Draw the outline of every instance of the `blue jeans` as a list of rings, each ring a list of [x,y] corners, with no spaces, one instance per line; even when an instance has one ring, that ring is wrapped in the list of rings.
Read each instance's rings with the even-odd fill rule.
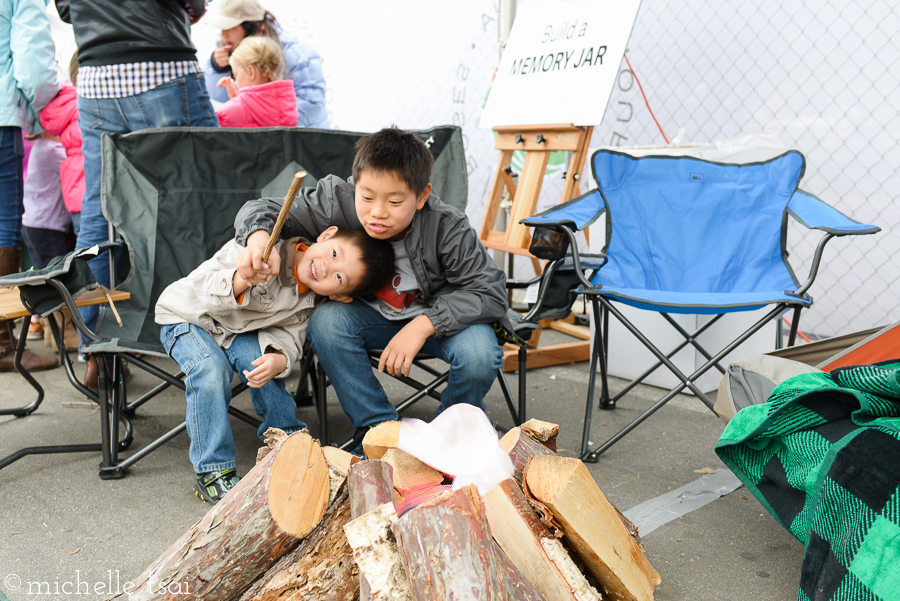
[[[201,73],[178,78],[141,94],[121,98],[89,99],[78,96],[79,125],[82,132],[82,151],[84,155],[85,185],[76,249],[86,248],[109,240],[108,222],[101,212],[101,136],[105,133],[127,133],[150,128],[184,126],[217,127],[218,122],[208,96]],[[104,253],[88,262],[97,281],[104,286],[110,286],[109,257]],[[99,315],[99,306],[78,309],[88,328],[94,329]]]
[[[389,321],[361,300],[355,300],[351,303],[325,302],[314,311],[307,330],[312,347],[325,370],[345,413],[354,427],[359,428],[399,419],[398,413],[388,399],[369,362],[366,349],[383,349],[408,321]],[[441,393],[441,411],[456,403],[468,403],[484,410],[484,397],[490,389],[502,364],[502,350],[491,326],[482,324],[470,326],[458,334],[445,338],[429,337],[420,351],[442,359],[451,366],[448,384]]]
[[[166,351],[185,374],[187,409],[186,414],[187,430],[191,440],[189,457],[196,474],[233,468],[236,464],[234,441],[228,415],[228,407],[231,401],[231,384],[234,372],[238,373],[242,382],[247,383],[242,371],[255,369],[250,363],[261,356],[257,333],[237,334],[228,350],[218,346],[210,334],[201,328],[187,323],[161,326],[161,339]],[[260,439],[270,426],[289,433],[303,429],[307,426],[295,416],[295,400],[285,391],[284,379],[272,379],[259,389],[251,388],[251,398],[256,411],[263,420],[257,432]]]
[[[22,139],[22,130],[18,127],[5,126],[0,128],[0,247],[19,247],[21,240],[22,215],[24,210],[23,201],[23,181],[24,174],[23,167],[24,147]]]

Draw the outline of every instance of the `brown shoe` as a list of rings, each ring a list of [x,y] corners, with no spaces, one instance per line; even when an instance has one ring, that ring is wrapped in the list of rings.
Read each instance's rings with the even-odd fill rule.
[[[99,382],[98,359],[93,355],[88,355],[85,365],[85,370],[83,382],[86,387],[96,392],[99,388]],[[125,382],[129,381],[131,377],[131,373],[127,363],[123,363],[122,369]],[[108,368],[108,374],[111,367],[111,364]]]
[[[33,372],[40,371],[54,368],[59,366],[59,362],[57,358],[53,356],[36,354],[25,348],[22,358],[21,363],[26,371]],[[0,372],[10,372],[15,371],[14,360],[15,351],[4,347],[0,347]]]

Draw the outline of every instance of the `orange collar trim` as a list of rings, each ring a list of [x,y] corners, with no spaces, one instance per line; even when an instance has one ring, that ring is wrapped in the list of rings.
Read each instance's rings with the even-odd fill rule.
[[[294,258],[294,263],[292,268],[294,277],[297,284],[298,294],[303,294],[309,291],[309,287],[301,282],[298,276],[296,260],[296,254],[298,250],[304,252],[308,250],[308,247],[302,243],[298,243],[295,249]]]

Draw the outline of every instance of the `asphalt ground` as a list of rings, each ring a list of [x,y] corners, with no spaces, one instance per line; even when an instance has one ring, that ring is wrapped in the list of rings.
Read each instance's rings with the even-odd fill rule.
[[[130,469],[122,480],[99,480],[100,453],[27,456],[0,471],[0,589],[10,600],[103,599],[140,573],[210,508],[192,494],[193,472],[188,459],[188,436],[182,433]],[[662,577],[655,598],[661,601],[795,600],[804,547],[776,523],[743,486],[735,491],[662,526],[643,537],[649,559]],[[623,511],[700,478],[696,470],[724,468],[713,450],[722,429],[721,422],[694,397],[678,396],[587,467],[606,496]],[[0,416],[0,457],[25,446],[98,442],[100,412],[69,384],[62,367],[35,375],[47,392],[42,405],[28,417]],[[580,445],[588,375],[588,363],[528,370],[528,416],[560,424],[559,446],[561,455],[575,456]],[[140,408],[134,420],[135,439],[126,457],[184,419],[184,394],[171,389]],[[662,392],[652,387],[639,387],[623,399],[614,411],[593,411],[592,441],[604,440],[650,405]],[[0,409],[22,406],[34,399],[34,392],[17,373],[1,373],[0,378]],[[239,474],[251,469],[260,443],[254,428],[233,419]],[[329,426],[335,440],[348,438],[353,432],[335,397],[328,396]],[[497,384],[486,399],[488,416],[502,424],[511,425],[511,419]],[[128,395],[132,398],[156,384],[153,377],[134,368]],[[413,407],[406,415],[427,420],[434,418],[436,402],[426,400]],[[386,377],[382,380],[392,401],[403,399],[410,389]],[[311,408],[298,408],[298,415],[317,433],[316,412]],[[233,400],[235,406],[253,414],[248,392]],[[559,343],[561,334],[546,332],[541,344]],[[39,341],[28,346],[43,354],[50,351]],[[509,384],[516,394],[517,375],[507,374]],[[170,368],[175,365],[163,358],[159,367]],[[613,391],[624,384],[613,379]]]

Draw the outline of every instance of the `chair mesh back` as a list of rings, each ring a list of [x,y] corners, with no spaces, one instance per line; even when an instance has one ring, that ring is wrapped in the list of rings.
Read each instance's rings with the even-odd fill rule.
[[[287,128],[235,129],[201,128],[167,128],[103,137],[103,212],[128,244],[131,271],[119,287],[131,293],[132,299],[117,306],[127,327],[119,328],[105,310],[98,331],[101,336],[131,339],[157,345],[159,328],[154,321],[154,305],[165,287],[193,270],[234,236],[234,217],[247,200],[268,196],[284,198],[294,173],[302,169],[309,173],[304,185],[313,185],[329,174],[350,178],[355,144],[363,133]],[[467,197],[466,169],[460,128],[449,126],[414,132],[424,140],[436,158],[431,181],[435,191],[445,202],[464,210]]]
[[[606,150],[595,153],[592,162],[596,180],[609,208],[608,235],[608,263],[598,274],[595,282],[621,288],[701,293],[794,289],[797,283],[784,261],[781,234],[787,205],[804,172],[804,158],[793,150],[767,162],[745,165],[718,164],[687,157],[651,157],[635,158],[622,153]]]

